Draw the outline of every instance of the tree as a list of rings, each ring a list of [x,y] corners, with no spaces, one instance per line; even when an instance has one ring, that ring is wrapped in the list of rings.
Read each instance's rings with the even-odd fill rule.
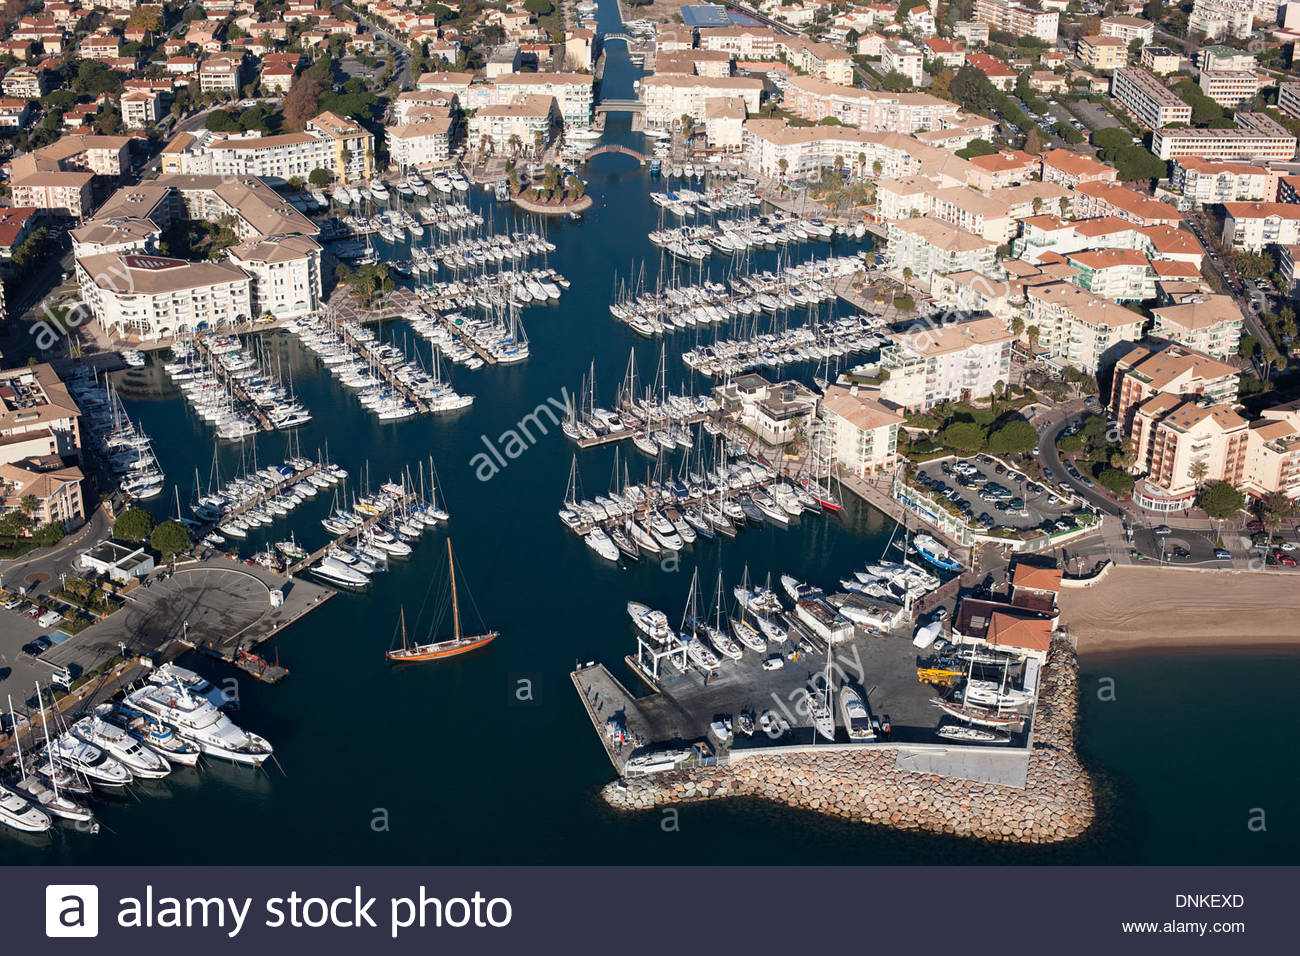
[[[1243,358],[1253,359],[1261,347],[1261,341],[1256,337],[1250,334],[1246,334],[1241,336],[1238,347],[1238,355]]]
[[[164,559],[168,559],[177,553],[188,551],[191,545],[189,530],[177,520],[167,520],[158,525],[153,531],[149,539],[151,547],[162,554]]]
[[[313,169],[309,176],[309,180],[310,184],[316,187],[324,187],[332,181],[332,173],[322,168],[318,167]]]
[[[1083,438],[1077,435],[1064,435],[1059,438],[1057,442],[1057,446],[1060,452],[1068,455],[1073,454],[1077,454],[1083,450],[1084,444]]]
[[[957,151],[955,155],[968,160],[982,156],[995,154],[999,151],[990,141],[980,138],[975,138],[967,146]]]
[[[204,122],[206,129],[215,132],[234,132],[240,130],[240,125],[231,112],[223,109],[215,109],[208,114]]]
[[[942,429],[938,436],[941,443],[947,447],[965,451],[976,451],[983,447],[985,436],[982,428],[974,422],[953,422]]]
[[[1201,491],[1197,499],[1197,506],[1213,519],[1226,519],[1240,511],[1245,504],[1244,495],[1229,483],[1220,481],[1207,484]]]
[[[1022,419],[1016,419],[989,434],[988,445],[990,451],[1000,454],[1013,453],[1023,453],[1031,451],[1038,444],[1038,434],[1030,423]]]
[[[525,0],[523,5],[525,10],[537,17],[541,17],[550,13],[554,9],[551,0]]]
[[[912,83],[905,75],[900,72],[891,70],[883,76],[881,82],[884,89],[890,92],[906,92],[912,88]]]
[[[19,510],[13,510],[0,515],[0,536],[9,538],[12,544],[16,544],[17,540],[24,532],[27,524],[25,516]]]
[[[1044,145],[1041,137],[1036,129],[1031,129],[1028,133],[1024,145],[1024,152],[1034,155],[1040,154],[1044,150]]]
[[[127,26],[136,29],[142,29],[152,33],[157,33],[163,25],[162,12],[162,7],[157,5],[145,5],[134,8],[127,21]]]
[[[1198,489],[1202,486],[1209,472],[1209,464],[1203,459],[1198,459],[1189,465],[1189,474],[1193,479]]]
[[[1134,484],[1134,477],[1118,469],[1108,467],[1101,470],[1096,477],[1097,483],[1108,489],[1119,498],[1131,494]]]
[[[1012,326],[1013,335],[1019,338],[1023,333],[1025,329],[1025,323],[1023,317],[1018,316],[1013,319]]]
[[[125,511],[115,519],[113,530],[113,536],[121,540],[136,543],[144,542],[154,529],[154,518],[149,512],[138,508],[132,508]]]

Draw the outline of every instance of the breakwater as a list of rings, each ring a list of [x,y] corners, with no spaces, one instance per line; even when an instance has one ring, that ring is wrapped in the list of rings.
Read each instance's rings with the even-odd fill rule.
[[[1075,744],[1079,688],[1077,656],[1067,643],[1058,640],[1052,647],[1043,680],[1024,787],[1015,787],[908,770],[898,766],[906,746],[760,755],[723,767],[677,771],[610,783],[601,792],[608,804],[623,810],[644,810],[685,802],[728,797],[756,797],[849,820],[897,828],[976,837],[994,841],[1028,843],[1055,843],[1080,837],[1096,816],[1092,785],[1077,756]]]

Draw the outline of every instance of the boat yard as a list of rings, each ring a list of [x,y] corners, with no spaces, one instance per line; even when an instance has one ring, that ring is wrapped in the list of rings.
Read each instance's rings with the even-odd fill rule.
[[[653,690],[638,697],[602,664],[588,663],[570,675],[613,766],[620,775],[627,775],[629,758],[646,753],[690,750],[692,743],[703,740],[721,765],[762,751],[785,752],[916,744],[938,745],[946,751],[992,752],[994,748],[957,746],[936,737],[935,730],[941,715],[932,702],[935,688],[919,682],[917,648],[906,635],[874,636],[860,634],[836,646],[830,673],[837,692],[831,704],[837,727],[834,743],[815,733],[807,704],[808,688],[826,672],[826,644],[808,636],[779,670],[765,670],[762,663],[769,655],[749,654],[725,662],[708,681],[698,669],[664,668],[656,684],[630,654],[625,661],[635,678]],[[858,690],[882,730],[873,742],[853,742],[845,732],[838,691],[842,682]],[[756,726],[751,736],[740,731],[736,720],[744,710],[760,716],[769,711],[790,726],[775,736]],[[733,733],[723,742],[709,728],[725,715],[732,719]],[[1016,733],[1011,750],[1026,753],[1027,732]],[[678,766],[699,766],[699,753],[683,757]]]

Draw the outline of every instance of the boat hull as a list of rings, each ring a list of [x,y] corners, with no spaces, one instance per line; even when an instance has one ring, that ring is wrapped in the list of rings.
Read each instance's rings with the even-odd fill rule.
[[[470,638],[417,646],[407,649],[390,650],[387,654],[387,659],[393,664],[409,664],[449,658],[471,652],[487,645],[500,635],[494,631]]]

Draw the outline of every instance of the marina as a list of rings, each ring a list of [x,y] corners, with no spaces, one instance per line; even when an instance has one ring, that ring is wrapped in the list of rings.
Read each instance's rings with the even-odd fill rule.
[[[878,348],[884,319],[825,294],[868,266],[852,232],[682,261],[647,239],[665,226],[652,194],[682,184],[708,201],[690,222],[722,215],[716,190],[754,190],[720,164],[662,161],[656,178],[629,156],[605,152],[584,163],[593,204],[580,221],[559,216],[545,231],[545,264],[512,260],[395,275],[397,289],[370,302],[335,289],[332,333],[382,392],[400,393],[370,362],[388,357],[450,387],[473,371],[475,400],[459,414],[382,418],[363,406],[293,327],[239,336],[262,374],[271,369],[311,418],[289,432],[263,429],[215,447],[220,472],[257,482],[226,500],[222,515],[270,514],[215,552],[133,587],[123,609],[51,648],[37,667],[98,666],[124,643],[132,659],[166,645],[215,687],[238,690],[237,727],[273,748],[260,767],[214,759],[92,799],[98,836],[55,824],[36,845],[5,845],[14,862],[164,863],[158,833],[192,833],[195,819],[257,820],[255,839],[216,840],[204,853],[215,864],[366,862],[419,865],[446,857],[488,863],[700,863],[1157,862],[1203,820],[1179,799],[1197,755],[1185,733],[1154,748],[1133,726],[1191,726],[1190,702],[1160,691],[1164,663],[1117,662],[1104,673],[1152,690],[1096,707],[1096,669],[1079,677],[1106,748],[1118,748],[1139,794],[1117,793],[1115,822],[1080,841],[994,847],[944,819],[926,833],[896,828],[890,814],[922,815],[907,787],[954,808],[973,779],[1007,806],[1044,798],[1040,789],[1017,790],[1016,765],[1072,755],[1074,722],[1053,731],[1013,698],[1029,687],[1024,667],[974,661],[914,608],[955,592],[942,542],[904,536],[892,519],[850,492],[823,502],[796,461],[772,459],[734,427],[710,388],[749,369],[781,367],[792,381],[812,381],[841,356]],[[458,187],[450,176],[413,185],[324,191],[335,217],[374,220],[387,208],[414,216],[424,235],[392,216],[330,242],[381,264],[417,262],[415,249],[486,253],[475,232],[509,214],[490,191]],[[214,428],[162,367],[178,358],[151,347],[110,382],[134,434],[150,436],[159,492],[135,496],[161,520],[212,461]],[[576,392],[572,420],[551,425],[536,409],[556,407],[585,373],[623,368],[631,348],[638,367],[661,371],[623,400],[590,384]],[[644,310],[699,360],[667,362],[665,348],[604,317],[610,302],[635,304],[647,293]],[[484,622],[430,627],[420,597],[455,574],[462,614],[480,607]],[[665,839],[656,815],[623,812],[673,804],[719,790],[744,800],[692,804],[688,840]],[[1232,669],[1232,688],[1284,703],[1289,663]],[[492,635],[463,654],[395,667],[388,652]],[[1242,773],[1261,800],[1286,799],[1270,759],[1251,757]],[[401,528],[445,497],[457,504],[418,545]],[[653,148],[624,115],[610,114],[603,136],[643,153]],[[868,791],[880,801],[861,813],[818,788],[826,777],[846,792]],[[1011,706],[1032,719],[1011,731],[974,722]],[[1230,835],[1210,833],[1227,854],[1278,854]],[[629,93],[622,52],[605,75],[616,96]],[[366,826],[373,806],[392,815],[394,840]],[[1159,817],[1155,846],[1123,820]],[[494,344],[527,345],[527,360],[498,360]],[[792,268],[842,259],[839,278]],[[1206,667],[1195,706],[1224,687]],[[1209,726],[1215,747],[1259,748]],[[432,760],[406,760],[416,736],[437,751]],[[443,474],[435,485],[416,465],[433,453]],[[429,817],[494,825],[425,829]],[[667,289],[701,289],[699,301],[671,303]],[[385,730],[351,716],[379,704]],[[226,386],[216,406],[249,413]],[[499,236],[537,231],[517,216]],[[389,491],[369,489],[369,473],[392,477]],[[659,624],[690,640],[656,642]],[[611,272],[644,261],[644,279]],[[343,324],[374,337],[342,341]],[[633,619],[629,602],[663,615]],[[961,586],[984,586],[985,565]],[[438,533],[455,538],[454,565]],[[1070,670],[1054,668],[1039,693]],[[556,502],[568,473],[576,488]],[[556,521],[561,504],[579,521]],[[330,450],[307,459],[297,447]]]

